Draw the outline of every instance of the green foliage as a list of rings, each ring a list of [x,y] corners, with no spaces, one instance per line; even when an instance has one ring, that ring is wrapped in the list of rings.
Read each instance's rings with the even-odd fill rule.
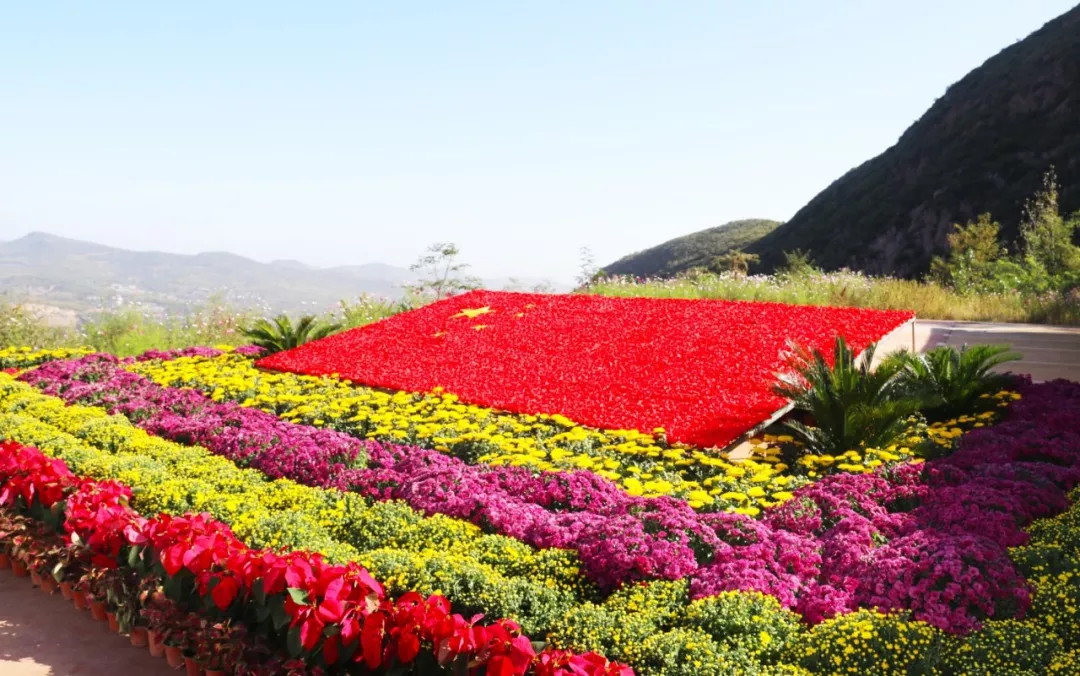
[[[756,592],[727,591],[715,596],[697,600],[685,607],[685,625],[706,631],[720,645],[746,652],[762,663],[777,663],[788,647],[801,637],[802,625],[800,616],[782,607],[777,598]]]
[[[949,248],[948,258],[935,257],[931,263],[930,277],[941,284],[950,286],[961,293],[966,293],[987,289],[995,276],[993,265],[1005,256],[1005,251],[999,242],[1000,224],[991,220],[990,214],[984,212],[975,223],[970,221],[965,225],[953,224],[954,231],[947,236]]]
[[[629,275],[637,277],[655,277],[670,278],[694,268],[707,266],[716,257],[733,249],[747,247],[779,226],[780,222],[763,219],[748,219],[728,223],[670,240],[654,247],[627,256],[603,268],[607,273],[613,275]]]
[[[959,350],[948,346],[939,347],[923,354],[899,353],[889,357],[886,368],[898,370],[902,387],[923,401],[923,412],[933,420],[944,420],[977,411],[980,397],[985,394],[991,394],[1012,385],[1012,376],[991,371],[995,366],[1019,359],[1021,355],[1002,345],[964,345]]]
[[[1067,219],[1061,215],[1059,205],[1059,189],[1055,170],[1052,165],[1044,176],[1042,189],[1026,203],[1021,228],[1026,256],[1042,265],[1051,277],[1080,271],[1080,248],[1073,243],[1074,230],[1080,223],[1080,212]]]
[[[219,302],[210,302],[185,315],[177,317],[149,317],[133,309],[101,313],[80,327],[80,342],[100,351],[107,352],[123,357],[139,354],[150,349],[170,349],[201,345],[239,345],[245,342],[242,326],[249,320],[249,315]]]
[[[420,279],[412,284],[406,285],[406,289],[413,295],[423,298],[430,297],[435,301],[463,292],[480,288],[481,280],[465,273],[469,265],[458,261],[460,251],[454,243],[437,243],[428,247],[427,251],[411,266],[410,270],[421,275]]]
[[[0,300],[0,346],[27,346],[33,348],[50,348],[80,344],[73,331],[48,326],[40,317],[21,304],[10,304]]]
[[[782,425],[808,452],[837,455],[862,447],[886,447],[903,433],[908,419],[919,408],[919,402],[905,395],[898,365],[889,360],[876,369],[870,369],[876,346],[870,345],[859,360],[841,336],[837,336],[831,361],[817,349],[812,353],[796,347],[787,360],[787,371],[779,376],[773,392],[792,401],[795,410],[812,417],[812,425],[796,420],[785,421]]]
[[[748,274],[750,265],[760,262],[760,257],[754,254],[749,254],[737,248],[729,251],[714,258],[710,264],[710,270],[715,273],[720,273],[728,271],[737,276],[744,276]]]
[[[1080,222],[1080,215],[1066,220],[1059,212],[1056,176],[1052,167],[1044,177],[1043,188],[1028,201],[1021,227],[1022,253],[1010,258],[999,240],[1000,224],[991,220],[990,214],[982,214],[976,222],[969,222],[966,226],[954,225],[954,232],[948,236],[949,251],[947,260],[936,256],[931,265],[930,278],[965,295],[977,293],[1018,293],[1028,296],[1044,294],[1049,291],[1067,292],[1080,282],[1080,248],[1072,243],[1075,231]]]
[[[262,347],[270,354],[291,349],[312,341],[324,338],[341,328],[341,324],[331,323],[320,323],[313,315],[304,315],[294,326],[288,315],[282,314],[270,320],[261,317],[252,325],[242,330],[243,334],[255,345]]]
[[[809,252],[798,249],[784,252],[784,265],[779,269],[779,274],[785,277],[804,277],[821,272],[814,262],[812,256]]]
[[[640,282],[627,277],[610,277],[590,284],[586,291],[594,294],[628,297],[692,298],[780,302],[794,304],[913,310],[921,319],[1039,323],[1059,325],[1080,325],[1080,290],[1056,291],[1046,288],[1036,296],[1006,290],[965,294],[931,280],[921,281],[869,276],[851,272],[810,273],[803,276],[782,274],[739,277],[727,273],[718,275],[695,269],[672,279]]]
[[[414,309],[423,305],[423,300],[411,294],[397,300],[365,294],[352,303],[344,299],[339,302],[339,322],[343,329],[350,329],[376,322],[391,316]]]

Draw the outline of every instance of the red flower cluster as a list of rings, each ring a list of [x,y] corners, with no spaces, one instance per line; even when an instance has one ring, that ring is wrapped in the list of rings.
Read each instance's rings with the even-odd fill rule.
[[[467,293],[262,359],[260,367],[314,375],[332,374],[371,386],[419,392],[442,387],[470,403],[530,414],[561,414],[581,424],[602,428],[636,429],[647,432],[663,426],[670,440],[706,447],[724,446],[776,412],[785,402],[770,391],[788,341],[830,354],[836,334],[842,334],[858,352],[914,316],[908,312],[787,305],[774,303],[537,294],[479,291]]]
[[[147,556],[171,578],[192,578],[200,595],[226,616],[269,615],[274,606],[284,608],[284,626],[307,655],[319,654],[326,665],[363,662],[369,670],[386,669],[412,662],[427,645],[442,666],[462,660],[492,676],[632,676],[634,671],[595,654],[575,655],[547,648],[538,655],[515,623],[504,619],[489,625],[479,625],[480,616],[468,619],[450,612],[450,603],[442,596],[423,597],[413,592],[394,600],[385,599],[382,586],[359,564],[330,565],[317,553],[298,551],[281,553],[250,549],[236,538],[227,525],[204,514],[145,519],[127,506],[132,491],[121,483],[76,477],[62,461],[47,458],[40,451],[11,442],[0,443],[0,507],[28,509],[37,504],[55,514],[59,505],[64,515],[63,528],[71,542],[89,547],[95,567],[114,568],[130,561],[133,547],[137,558]]]

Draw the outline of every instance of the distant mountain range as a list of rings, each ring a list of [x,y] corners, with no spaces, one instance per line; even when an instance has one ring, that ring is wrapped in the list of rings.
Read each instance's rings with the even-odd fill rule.
[[[1001,224],[1004,237],[1016,240],[1025,201],[1041,188],[1043,174],[1053,164],[1060,184],[1059,200],[1064,213],[1080,209],[1080,5],[992,57],[957,82],[886,151],[847,172],[810,201],[788,221],[757,240],[738,245],[762,257],[757,270],[768,271],[783,261],[783,252],[798,249],[810,252],[816,263],[828,269],[847,267],[872,273],[914,277],[925,272],[933,255],[944,253],[953,223],[964,223],[987,211]],[[714,252],[710,229],[681,239],[701,248],[701,256],[682,251],[677,260],[651,250],[629,257],[604,270],[658,270],[660,274],[674,274]],[[679,239],[656,247],[670,250]]]
[[[217,295],[239,308],[252,308],[265,311],[320,312],[335,307],[341,299],[353,299],[365,293],[397,298],[404,293],[402,285],[416,278],[408,269],[377,263],[327,268],[317,268],[292,259],[263,263],[231,253],[211,252],[192,255],[133,251],[37,232],[0,245],[0,290],[9,302],[28,302],[36,308],[56,308],[65,316],[85,316],[99,309],[131,305],[153,313],[181,313]],[[485,286],[501,288],[511,281],[486,279]],[[540,280],[520,280],[520,284],[531,287]]]

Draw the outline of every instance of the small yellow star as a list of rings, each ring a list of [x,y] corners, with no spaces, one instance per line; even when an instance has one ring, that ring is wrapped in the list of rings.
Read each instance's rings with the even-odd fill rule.
[[[440,337],[447,334],[447,332],[445,331],[437,331],[439,332],[435,333],[433,337]]]
[[[478,325],[473,326],[474,329],[479,331],[484,329],[488,327],[487,326],[482,324]]]
[[[480,308],[467,308],[463,309],[457,314],[452,316],[452,318],[459,317],[474,318],[478,316],[492,312],[492,310],[488,305]]]

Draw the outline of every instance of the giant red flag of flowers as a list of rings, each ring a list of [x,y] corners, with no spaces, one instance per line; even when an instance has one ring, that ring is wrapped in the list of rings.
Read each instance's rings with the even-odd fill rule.
[[[835,336],[840,333],[858,352],[914,316],[906,312],[790,305],[768,303],[473,291],[262,359],[259,367],[315,375],[333,374],[371,386],[424,393],[439,386],[470,403],[530,414],[560,414],[576,422],[594,427],[648,431],[664,427],[670,440],[701,446],[724,446],[769,417],[786,403],[770,392],[789,341],[830,352]]]

